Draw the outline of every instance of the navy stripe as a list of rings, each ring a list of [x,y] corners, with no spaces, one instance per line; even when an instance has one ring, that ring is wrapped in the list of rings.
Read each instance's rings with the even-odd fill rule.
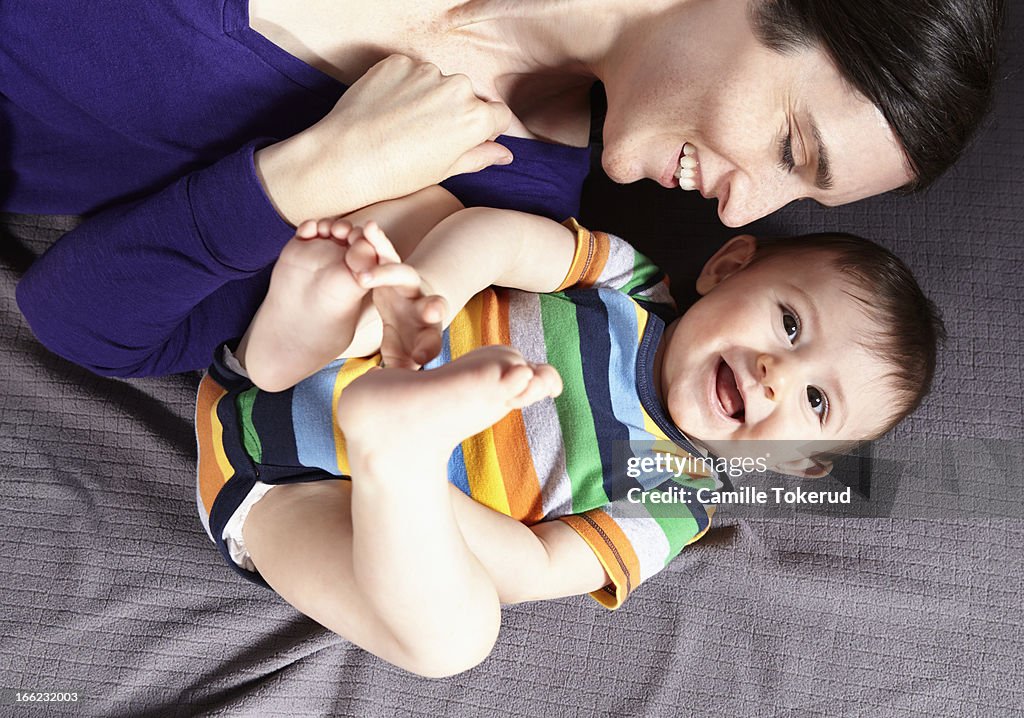
[[[632,297],[645,311],[656,316],[666,324],[670,323],[680,315],[677,309],[673,306],[668,304],[647,299],[640,297]]]
[[[576,312],[580,342],[581,361],[584,384],[594,424],[602,468],[602,480],[605,493],[612,502],[624,495],[629,487],[624,486],[620,472],[616,472],[613,457],[613,447],[628,445],[630,437],[629,429],[615,417],[609,383],[611,344],[608,312],[597,291],[573,290],[565,294],[578,307]]]
[[[654,362],[657,348],[664,334],[665,323],[656,317],[651,317],[647,324],[637,356],[636,372],[638,393],[642,404],[650,416],[669,439],[695,457],[703,456],[693,445],[668,416],[654,388],[653,374]],[[692,506],[700,508],[694,512],[694,517],[702,529],[708,525],[709,519],[703,505],[694,499]],[[724,490],[733,490],[732,484],[726,475],[720,472],[715,472],[717,479],[722,482]],[[712,459],[716,458],[709,454]]]
[[[253,467],[253,461],[245,449],[240,418],[238,413],[237,400],[238,395],[251,387],[235,386],[218,402],[216,409],[217,417],[222,425],[223,431],[222,445],[228,460],[237,473]]]
[[[640,294],[660,283],[666,276],[664,272],[659,270],[652,275],[647,281],[640,284],[630,290],[628,294],[635,299],[639,299],[635,295]]]
[[[252,422],[260,439],[263,451],[261,462],[267,464],[298,467],[303,465],[299,460],[292,419],[293,389],[280,392],[259,392],[254,401],[252,413]]]

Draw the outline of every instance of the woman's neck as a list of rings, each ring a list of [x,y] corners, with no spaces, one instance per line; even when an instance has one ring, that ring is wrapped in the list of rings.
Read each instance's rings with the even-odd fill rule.
[[[641,4],[633,0],[472,0],[460,3],[450,0],[396,0],[386,3],[368,3],[357,0],[307,0],[302,4],[287,0],[250,0],[250,25],[281,48],[344,83],[351,84],[377,62],[395,52],[437,64],[444,74],[466,74],[481,97],[506,101],[517,117],[508,133],[577,145],[587,144],[589,87],[597,76],[597,69],[636,14],[651,12],[651,6],[680,0],[655,0]]]

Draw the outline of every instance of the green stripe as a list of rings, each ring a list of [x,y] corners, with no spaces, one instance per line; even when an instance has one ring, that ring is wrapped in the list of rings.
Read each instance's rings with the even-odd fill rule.
[[[601,463],[595,426],[584,382],[579,331],[576,315],[576,306],[560,293],[540,296],[540,310],[548,361],[561,375],[564,391],[554,400],[565,448],[566,469],[571,482],[573,513],[580,513],[606,504],[609,500],[603,489]]]
[[[237,396],[237,406],[240,418],[245,449],[253,461],[260,463],[262,458],[262,447],[261,442],[252,420],[253,406],[255,402],[256,396],[259,391],[257,387],[253,387]]]
[[[681,551],[697,532],[698,524],[687,505],[673,500],[669,496],[664,503],[645,502],[644,506],[650,515],[657,523],[664,534],[669,544],[669,549],[665,561],[666,566]],[[648,493],[668,494],[667,490],[651,489]]]
[[[666,565],[682,550],[698,531],[699,525],[690,508],[686,504],[671,500],[661,503],[648,503],[644,504],[650,515],[658,524],[669,543],[669,551],[665,561]],[[674,482],[695,492],[700,488],[712,489],[717,485],[713,479],[702,477],[673,477]],[[667,489],[658,493],[668,493]]]
[[[642,285],[647,282],[661,271],[649,258],[634,249],[633,266],[631,278],[623,288],[623,292],[629,294],[637,287]]]

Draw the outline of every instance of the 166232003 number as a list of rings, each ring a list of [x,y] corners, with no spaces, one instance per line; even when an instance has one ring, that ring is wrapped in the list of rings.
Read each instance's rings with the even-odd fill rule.
[[[29,691],[13,691],[14,702],[19,703],[40,703],[57,702],[61,703],[72,702],[78,702],[80,693],[63,691],[59,692]]]

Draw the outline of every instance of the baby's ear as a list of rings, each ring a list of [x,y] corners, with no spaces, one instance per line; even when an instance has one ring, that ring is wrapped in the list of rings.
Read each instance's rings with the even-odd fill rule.
[[[699,295],[704,295],[729,276],[739,271],[748,265],[755,255],[757,240],[753,235],[739,235],[731,239],[716,252],[705,264],[696,282],[696,288]]]
[[[770,467],[774,471],[798,478],[810,479],[821,478],[828,475],[831,471],[834,463],[830,460],[823,460],[807,457],[786,462]]]

